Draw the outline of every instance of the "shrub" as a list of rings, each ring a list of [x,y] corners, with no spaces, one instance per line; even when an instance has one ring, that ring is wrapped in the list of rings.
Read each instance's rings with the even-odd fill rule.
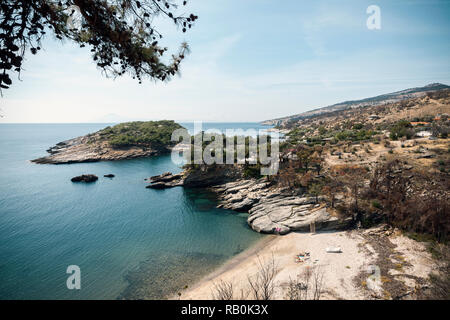
[[[173,121],[163,120],[165,121],[154,121],[142,122],[142,121],[122,123],[112,127],[108,127],[98,132],[101,140],[106,140],[114,147],[126,147],[136,145],[147,145],[158,149],[167,147],[167,146],[176,143],[171,141],[172,132],[177,129],[184,128]]]
[[[396,140],[402,137],[407,137],[405,138],[410,139],[415,136],[415,132],[411,127],[411,125],[409,121],[405,120],[400,120],[394,125],[390,128],[390,137],[392,140]]]
[[[380,209],[382,208],[382,206],[378,200],[373,200],[372,202],[372,206],[375,208]]]

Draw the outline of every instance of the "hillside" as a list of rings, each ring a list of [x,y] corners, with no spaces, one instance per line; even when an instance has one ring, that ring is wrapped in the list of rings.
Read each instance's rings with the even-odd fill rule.
[[[264,121],[262,124],[267,125],[275,125],[280,127],[284,127],[292,122],[311,117],[353,108],[361,108],[377,105],[382,105],[390,103],[398,102],[402,100],[426,96],[427,93],[450,88],[450,86],[438,83],[434,83],[423,87],[412,88],[400,91],[385,94],[369,98],[358,100],[347,101],[301,113],[294,115],[281,118]]]
[[[157,155],[168,151],[175,143],[171,141],[172,132],[183,127],[173,121],[163,120],[165,121],[130,122],[122,123],[111,127],[107,127],[94,133],[57,143],[57,144],[46,151],[51,155],[32,160],[32,162],[43,164],[56,164],[67,163],[88,162],[112,160],[121,160],[142,157],[147,157]]]
[[[422,96],[360,108],[351,108],[320,114],[289,123],[284,141],[280,146],[279,169],[276,175],[261,177],[256,165],[246,164],[239,166],[188,166],[182,175],[165,174],[150,179],[152,184],[167,180],[165,187],[179,186],[192,187],[192,182],[206,186],[217,195],[218,207],[239,212],[248,212],[247,224],[257,232],[284,235],[231,262],[196,286],[182,292],[184,299],[204,299],[226,287],[230,296],[238,297],[249,290],[249,272],[256,273],[255,266],[276,266],[274,299],[298,299],[297,288],[313,274],[317,274],[327,299],[448,299],[450,252],[447,245],[450,228],[449,206],[450,174],[450,89],[442,89]],[[375,277],[368,265],[377,266],[379,277]]]

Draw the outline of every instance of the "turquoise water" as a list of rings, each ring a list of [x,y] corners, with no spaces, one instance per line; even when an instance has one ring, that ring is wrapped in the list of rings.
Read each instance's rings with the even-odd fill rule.
[[[131,299],[162,298],[191,283],[262,237],[249,229],[246,223],[246,214],[237,214],[227,210],[216,209],[213,195],[204,191],[179,188],[160,190],[146,189],[144,178],[167,171],[178,172],[182,170],[171,162],[170,155],[147,159],[63,165],[37,165],[27,161],[45,155],[46,149],[58,142],[101,129],[106,124],[0,124],[0,299]],[[66,286],[66,270],[68,265],[78,265],[81,270],[81,290],[68,290]],[[69,179],[84,172],[99,175],[99,180],[92,184],[74,184]],[[261,128],[254,124],[222,124],[223,128],[233,126],[243,128],[250,127]],[[204,129],[210,127],[221,128],[219,124],[204,124]],[[114,179],[103,178],[108,172],[116,175]]]

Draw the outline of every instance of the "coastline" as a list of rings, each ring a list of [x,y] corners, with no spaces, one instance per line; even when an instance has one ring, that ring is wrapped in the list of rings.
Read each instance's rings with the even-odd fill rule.
[[[219,278],[224,274],[231,271],[236,270],[244,263],[250,259],[253,255],[257,255],[263,252],[265,247],[279,240],[280,237],[272,234],[268,234],[263,238],[254,242],[252,245],[236,255],[232,257],[219,266],[214,270],[204,276],[195,283],[189,287],[181,291],[181,295],[181,300],[189,300],[195,298],[189,298],[190,294],[194,294],[198,291],[203,290],[204,287],[210,285],[212,281],[213,281]],[[180,298],[178,295],[175,294],[168,297],[169,300],[174,300]],[[211,297],[206,297],[203,299],[211,299]]]
[[[383,227],[361,230],[339,231],[326,231],[314,233],[292,232],[283,236],[270,235],[226,262],[219,268],[204,277],[192,286],[181,291],[181,296],[173,296],[168,299],[195,300],[213,300],[214,285],[223,281],[233,286],[233,299],[253,299],[248,287],[248,277],[253,277],[259,270],[258,264],[269,262],[272,258],[277,266],[278,271],[274,279],[275,289],[272,299],[277,300],[286,299],[286,293],[290,281],[302,276],[305,271],[314,269],[320,271],[323,277],[321,300],[331,300],[394,299],[399,295],[415,295],[415,290],[423,285],[432,269],[433,260],[423,244],[417,242],[392,229],[388,230]],[[373,265],[381,267],[381,277],[373,279],[369,270]],[[294,259],[301,252],[310,252],[310,258],[300,263]],[[339,253],[330,253],[326,250],[330,247],[338,247],[343,251]],[[402,257],[402,272],[398,273],[398,257]],[[392,246],[387,257],[385,250],[386,243]],[[390,265],[383,265],[380,259],[388,261]]]
[[[247,290],[247,278],[257,273],[259,261],[264,262],[269,261],[272,255],[279,270],[275,278],[276,288],[273,298],[277,300],[284,299],[284,291],[290,279],[295,279],[305,267],[319,266],[324,269],[324,278],[326,285],[323,299],[364,299],[365,295],[355,284],[353,280],[359,273],[367,267],[372,259],[365,251],[359,250],[364,240],[354,232],[340,231],[326,231],[313,234],[301,232],[292,232],[287,235],[281,236],[271,235],[268,239],[263,239],[253,246],[227,262],[217,270],[206,276],[193,286],[183,291],[180,300],[212,299],[214,284],[223,281],[233,284],[234,292],[238,295]],[[303,251],[311,252],[311,258],[307,263],[295,263],[295,255]],[[343,252],[339,254],[331,254],[326,252],[326,247],[337,246],[341,247]],[[253,298],[249,295],[248,299]]]

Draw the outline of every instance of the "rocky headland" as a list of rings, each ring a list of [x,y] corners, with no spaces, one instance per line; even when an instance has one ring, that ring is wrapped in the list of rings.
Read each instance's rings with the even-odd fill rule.
[[[99,131],[83,136],[60,142],[46,151],[50,154],[30,161],[40,164],[65,164],[87,162],[108,161],[112,161],[154,156],[169,152],[175,143],[170,140],[172,132],[183,127],[172,121],[149,121],[147,122],[132,122],[119,124],[112,127],[108,127]]]
[[[121,148],[116,148],[112,146],[107,142],[89,143],[91,137],[83,136],[61,142],[47,150],[50,155],[32,160],[32,162],[40,164],[64,164],[88,162],[125,160],[129,159],[154,156],[160,154],[157,150],[136,146],[125,147]]]

